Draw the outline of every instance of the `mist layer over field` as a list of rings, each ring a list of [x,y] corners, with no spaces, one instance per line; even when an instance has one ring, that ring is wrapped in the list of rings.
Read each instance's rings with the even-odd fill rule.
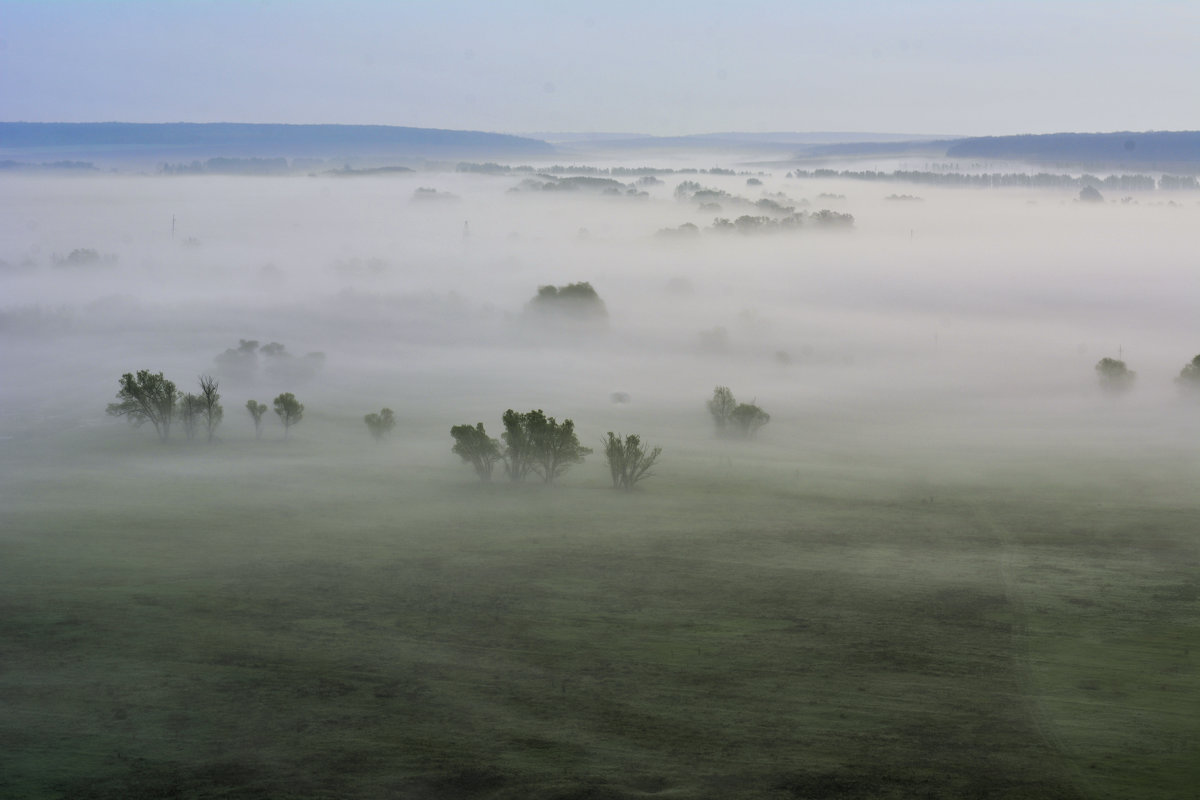
[[[1196,725],[1172,710],[1194,698],[1200,407],[1173,380],[1200,349],[1200,279],[1192,254],[1200,207],[1194,194],[1150,192],[1122,202],[1080,203],[1071,191],[965,190],[766,174],[666,176],[636,194],[534,189],[512,176],[426,172],[354,177],[5,176],[0,184],[0,490],[10,667],[0,678],[20,721],[3,732],[12,789],[33,796],[151,796],[169,775],[195,789],[321,796],[548,796],[641,796],[669,790],[680,796],[1185,796]],[[480,484],[451,451],[450,426],[483,421],[494,437],[508,407],[573,419],[583,444],[596,447],[606,431],[634,433],[665,450],[656,475],[631,496],[613,492],[598,453],[548,487]],[[167,441],[105,414],[123,372],[161,371],[189,392],[203,373],[217,376],[226,411],[215,443]],[[749,233],[713,229],[714,219],[755,215],[761,198],[811,214],[822,209],[854,215],[854,226]],[[704,405],[718,384],[772,415],[752,441],[718,440]],[[527,306],[541,286],[593,285],[608,311],[601,323],[536,315]],[[308,409],[286,442],[276,423],[258,441],[244,402],[270,400],[292,391]],[[1125,359],[1138,378],[1120,397],[1099,391],[1094,365],[1102,356]],[[684,178],[725,193],[714,210],[675,196]],[[384,406],[396,411],[397,429],[377,445],[361,419]],[[229,356],[243,340],[284,345],[286,355]]]
[[[1101,356],[1122,354],[1142,378],[1128,405],[1172,406],[1171,379],[1191,356],[1197,334],[1193,304],[1200,282],[1186,253],[1198,206],[1085,205],[1063,195],[911,189],[921,202],[885,201],[905,186],[768,179],[763,187],[746,187],[744,177],[700,176],[702,184],[753,200],[768,192],[855,215],[854,231],[655,238],[656,231],[689,222],[706,229],[715,217],[739,217],[746,209],[703,210],[672,198],[673,182],[649,188],[649,197],[599,197],[581,192],[511,192],[517,179],[444,173],[391,178],[181,178],[7,179],[2,247],[7,374],[28,376],[4,387],[42,405],[76,402],[75,416],[96,418],[121,372],[151,367],[187,383],[241,338],[282,342],[292,353],[325,352],[327,373],[307,390],[340,405],[390,403],[389,390],[413,393],[409,373],[425,376],[419,396],[447,412],[481,413],[473,404],[603,403],[611,390],[629,391],[643,407],[697,409],[715,383],[735,384],[803,427],[803,415],[846,404],[917,413],[976,412],[982,428],[993,415],[1098,404],[1091,367]],[[608,306],[608,330],[567,336],[522,324],[522,310],[539,285],[590,281]],[[450,402],[436,380],[458,377],[479,388]],[[94,250],[98,261],[63,264],[76,249]],[[413,199],[420,187],[437,188],[439,199]],[[28,404],[5,402],[10,415]]]

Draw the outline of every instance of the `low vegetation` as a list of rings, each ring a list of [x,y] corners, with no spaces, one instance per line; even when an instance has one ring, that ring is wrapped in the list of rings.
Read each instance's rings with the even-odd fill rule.
[[[707,408],[716,428],[716,433],[720,437],[748,439],[753,438],[762,427],[769,423],[770,415],[754,403],[738,403],[730,389],[725,386],[716,386],[712,396],[707,402]]]

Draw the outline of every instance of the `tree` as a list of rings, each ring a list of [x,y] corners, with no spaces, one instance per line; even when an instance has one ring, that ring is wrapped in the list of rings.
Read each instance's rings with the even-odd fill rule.
[[[725,386],[716,386],[712,397],[707,403],[707,408],[714,421],[718,435],[726,435],[730,420],[737,403],[730,389]]]
[[[197,429],[197,425],[202,413],[202,402],[200,397],[194,394],[189,393],[184,395],[180,401],[178,414],[184,429],[186,439],[190,442],[194,437]]]
[[[519,413],[509,408],[502,416],[502,423],[505,429],[501,436],[505,446],[502,455],[505,471],[510,480],[517,482],[524,480],[532,467],[534,445],[528,422],[528,415]]]
[[[1080,202],[1095,203],[1100,203],[1104,202],[1102,194],[1093,186],[1087,185],[1080,190],[1078,198]]]
[[[211,443],[215,437],[215,430],[223,418],[223,408],[220,403],[220,395],[218,391],[218,381],[211,376],[203,375],[199,377],[201,392],[199,396],[201,403],[201,415],[205,424],[207,435],[207,441]]]
[[[731,416],[732,421],[735,425],[737,431],[742,438],[753,438],[759,429],[770,421],[770,415],[755,404],[743,404],[738,405],[734,410]]]
[[[467,424],[452,427],[450,433],[455,442],[451,451],[460,456],[464,462],[472,464],[479,478],[484,481],[491,480],[494,465],[502,459],[499,442],[487,435],[483,423],[481,422],[473,427]]]
[[[506,431],[501,435],[505,445],[501,456],[505,463],[505,470],[512,481],[523,481],[531,471],[536,473],[547,483],[551,483],[572,464],[581,462],[592,450],[581,445],[575,433],[573,421],[568,419],[559,424],[554,417],[547,417],[541,409],[520,414],[509,408],[501,418]]]
[[[174,383],[166,379],[161,372],[152,374],[149,370],[140,370],[136,376],[126,372],[119,380],[118,402],[107,405],[107,414],[114,416],[125,416],[136,428],[148,421],[152,423],[160,440],[164,442],[169,438],[170,427],[175,415],[176,405],[181,396]]]
[[[395,427],[395,419],[393,411],[388,408],[384,408],[378,413],[371,413],[364,416],[364,421],[367,426],[370,433],[377,442],[382,440]]]
[[[656,447],[648,453],[642,446],[639,435],[627,435],[623,442],[620,435],[608,431],[607,438],[603,441],[605,457],[609,467],[614,489],[620,488],[630,492],[639,481],[653,476],[651,469],[662,451],[662,447]]]
[[[1110,394],[1119,394],[1127,391],[1132,387],[1136,377],[1136,373],[1128,369],[1124,361],[1105,357],[1098,362],[1093,369],[1097,372],[1101,389]]]
[[[291,427],[299,423],[303,419],[304,408],[303,404],[299,403],[293,393],[282,393],[274,399],[273,404],[275,412],[279,417],[283,425],[286,439]]]
[[[252,417],[255,427],[256,439],[261,438],[262,423],[264,415],[268,409],[266,405],[253,400],[248,400],[245,406]]]
[[[1176,384],[1183,390],[1195,393],[1200,393],[1200,355],[1197,355],[1181,369],[1179,376],[1175,380]]]
[[[544,319],[565,320],[580,322],[603,322],[607,320],[607,306],[589,282],[578,282],[559,287],[551,285],[540,286],[537,293],[527,304],[527,313],[536,315]]]
[[[574,422],[568,418],[559,424],[554,417],[546,417],[541,410],[528,412],[528,426],[533,444],[532,469],[540,475],[545,483],[551,483],[564,472],[571,464],[583,462],[585,456],[593,453],[592,449],[581,445],[574,430]]]

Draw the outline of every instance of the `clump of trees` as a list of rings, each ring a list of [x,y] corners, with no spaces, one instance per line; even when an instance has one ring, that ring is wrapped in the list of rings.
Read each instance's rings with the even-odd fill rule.
[[[214,358],[214,367],[217,374],[242,382],[252,382],[257,378],[261,363],[268,378],[294,385],[311,379],[323,368],[326,356],[321,352],[310,352],[298,358],[289,352],[284,344],[277,342],[269,342],[260,346],[259,341],[240,339],[237,348],[229,348]]]
[[[1129,370],[1126,363],[1122,360],[1104,357],[1094,367],[1097,374],[1101,389],[1110,394],[1121,394],[1132,388],[1136,378],[1136,372]]]
[[[632,434],[623,437],[610,431],[606,435],[603,445],[605,457],[610,470],[613,488],[631,491],[638,482],[653,476],[652,469],[662,451],[661,447],[655,447],[649,451],[644,448],[638,435]]]
[[[607,310],[604,302],[589,282],[578,282],[559,287],[548,285],[539,287],[537,293],[529,302],[526,307],[527,314],[542,318],[596,322],[607,320]]]
[[[273,408],[284,427],[284,439],[288,438],[290,428],[299,423],[303,418],[305,406],[298,401],[293,393],[282,393],[273,400]],[[267,405],[252,399],[247,401],[245,407],[253,421],[255,428],[255,439],[261,439],[264,420],[266,413],[269,409]]]
[[[717,386],[707,404],[708,410],[713,419],[718,437],[750,439],[754,437],[758,431],[770,421],[770,415],[754,403],[738,403],[729,387]]]
[[[553,417],[547,417],[541,409],[521,413],[508,409],[501,418],[505,431],[500,435],[504,445],[488,436],[482,422],[475,426],[463,425],[451,427],[451,435],[455,442],[452,451],[474,467],[481,480],[490,480],[496,463],[503,462],[505,472],[511,481],[522,482],[531,474],[536,474],[546,483],[552,483],[572,465],[583,461],[593,451],[579,442],[572,420],[568,419],[559,422]]]
[[[153,373],[147,369],[121,375],[117,397],[118,402],[109,404],[106,411],[110,416],[125,417],[137,428],[148,422],[152,424],[160,441],[165,442],[169,439],[171,427],[177,419],[182,423],[188,440],[194,439],[200,421],[204,422],[210,443],[214,438],[216,428],[223,417],[217,381],[208,376],[200,376],[201,391],[199,395],[183,392],[161,372]]]
[[[558,331],[573,332],[592,331],[608,325],[608,310],[600,296],[589,282],[582,281],[577,283],[569,283],[558,288],[548,284],[538,288],[538,292],[526,305],[524,316],[529,323],[557,327]]]
[[[655,235],[661,238],[691,238],[698,237],[700,233],[700,228],[693,223],[687,222],[673,228],[669,227],[660,229]]]
[[[97,265],[102,263],[111,264],[117,262],[117,256],[112,254],[103,255],[98,251],[92,248],[76,248],[65,257],[55,254],[52,259],[56,266],[76,267]]]
[[[381,441],[392,431],[395,426],[395,419],[394,412],[388,408],[383,408],[379,413],[370,413],[364,416],[364,421],[370,434],[377,442]]]
[[[1200,355],[1197,355],[1181,369],[1179,376],[1175,380],[1176,384],[1184,391],[1200,394]]]

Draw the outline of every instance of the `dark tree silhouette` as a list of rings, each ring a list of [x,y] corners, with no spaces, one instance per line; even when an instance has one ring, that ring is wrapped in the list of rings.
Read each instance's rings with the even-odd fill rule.
[[[502,459],[499,442],[487,435],[483,423],[481,422],[474,426],[467,424],[452,427],[450,433],[455,442],[451,451],[460,456],[463,461],[471,464],[482,481],[491,480],[495,464]]]
[[[630,492],[639,481],[654,476],[651,470],[662,451],[662,447],[656,447],[648,453],[643,446],[639,436],[635,434],[627,435],[623,441],[620,435],[608,432],[603,443],[605,457],[609,467],[614,489],[620,488]]]
[[[178,415],[184,429],[186,438],[189,442],[194,439],[203,410],[202,400],[198,395],[187,393],[179,400]]]
[[[1121,360],[1105,357],[1098,362],[1094,368],[1098,376],[1100,387],[1109,394],[1118,394],[1123,393],[1131,389],[1136,378],[1136,373],[1128,369],[1126,363]]]
[[[1200,355],[1197,355],[1181,369],[1179,376],[1175,380],[1177,385],[1182,389],[1200,395]]]
[[[175,416],[177,404],[182,395],[173,382],[166,379],[161,372],[152,374],[149,370],[140,370],[136,376],[126,372],[119,380],[118,402],[107,405],[107,414],[114,416],[125,416],[136,427],[148,421],[153,424],[160,441],[168,441],[171,425]]]
[[[199,396],[201,404],[201,415],[205,424],[207,435],[207,441],[211,443],[215,437],[215,431],[223,418],[223,408],[220,403],[220,395],[218,391],[218,381],[210,376],[204,375],[199,377],[201,392]]]

